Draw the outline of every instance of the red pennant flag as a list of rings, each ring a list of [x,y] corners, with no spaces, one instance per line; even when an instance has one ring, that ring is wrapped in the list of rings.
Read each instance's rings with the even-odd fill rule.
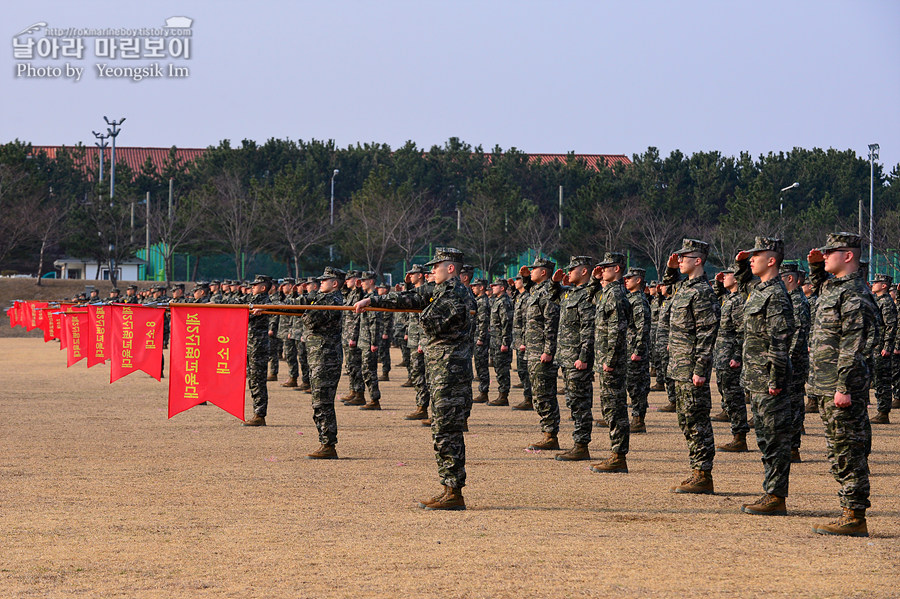
[[[27,309],[26,303],[15,299],[13,307],[13,312],[11,316],[11,327],[20,326],[25,326],[26,318],[25,310]]]
[[[17,317],[17,307],[14,301],[14,305],[6,310],[6,313],[9,318],[11,328],[15,327],[17,323],[16,319]]]
[[[58,330],[59,314],[53,309],[48,309],[43,311],[45,319],[44,338],[45,343],[58,338]]]
[[[208,401],[240,419],[244,420],[244,403],[246,376],[248,314],[247,310],[170,304],[171,316],[171,336],[169,394],[169,418],[204,401]]]
[[[104,362],[108,359],[107,350],[107,317],[110,307],[102,305],[88,305],[88,312],[89,318],[87,364],[88,368]]]
[[[32,301],[28,302],[29,308],[29,322],[26,328],[30,331],[36,328],[39,328],[43,329],[44,319],[44,312],[42,309],[49,305],[45,302]]]
[[[162,373],[162,356],[164,309],[151,307],[123,305],[109,307],[107,317],[111,326],[106,329],[109,336],[111,366],[110,379],[111,383],[139,369],[160,381]]]
[[[69,367],[86,357],[87,343],[88,315],[86,311],[84,312],[71,312],[64,314],[64,321],[67,332],[67,367]]]

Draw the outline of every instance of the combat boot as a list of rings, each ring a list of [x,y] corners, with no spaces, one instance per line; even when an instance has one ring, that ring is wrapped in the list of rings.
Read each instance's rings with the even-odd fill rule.
[[[404,417],[405,420],[424,420],[428,418],[428,414],[427,407],[423,406],[417,406],[415,410]]]
[[[381,410],[381,408],[379,400],[374,400],[364,404],[358,409],[363,410]]]
[[[668,413],[672,413],[676,412],[676,406],[674,402],[669,402],[656,410],[659,412]]]
[[[554,457],[558,461],[582,461],[591,459],[587,444],[575,443],[573,448],[563,453],[558,454]]]
[[[520,383],[517,383],[512,385],[512,388],[520,389],[524,389],[524,384]]]
[[[356,393],[355,391],[351,390],[347,393],[348,394],[339,397],[339,400],[343,403],[345,403],[350,400],[355,399]]]
[[[634,415],[630,424],[630,433],[646,433],[647,429],[644,421],[644,417],[640,416]]]
[[[606,419],[602,417],[595,419],[594,424],[598,427],[602,427],[606,428],[610,427]]]
[[[892,409],[900,409],[900,398],[894,398],[891,405]]]
[[[267,382],[273,382],[278,380],[277,378],[277,374],[271,373],[270,373],[267,378]]]
[[[423,509],[430,505],[439,501],[445,497],[447,493],[449,488],[445,485],[443,488],[441,493],[428,499],[424,499],[418,502],[418,507],[423,508]]]
[[[472,399],[473,403],[487,403],[488,401],[488,393],[486,392],[481,392],[481,393]]]
[[[496,399],[489,401],[487,405],[492,406],[509,406],[508,393],[500,393]]]
[[[805,408],[805,413],[809,414],[810,413],[819,413],[819,407],[817,401],[813,398],[808,397],[806,401]]]
[[[730,422],[730,419],[727,413],[723,409],[723,411],[710,417],[710,420],[714,422]]]
[[[307,459],[339,459],[334,445],[322,444],[317,450],[307,455]]]
[[[445,494],[436,500],[426,504],[424,509],[428,510],[461,511],[466,509],[465,502],[460,489],[447,486]]]
[[[866,509],[852,510],[854,509],[843,507],[841,516],[837,520],[824,524],[813,527],[813,531],[818,534],[837,535],[860,537],[869,537],[865,515]]]
[[[876,415],[870,418],[870,423],[875,424],[890,424],[889,416],[889,412],[884,412],[878,411]]]
[[[421,421],[421,425],[424,427],[431,427],[433,422],[433,418],[427,418]]]
[[[751,429],[755,429],[755,422],[753,416],[752,416],[748,418],[748,427]]]
[[[385,382],[389,381],[389,374],[387,373],[382,373],[377,379],[381,382]]]
[[[717,446],[718,450],[726,452],[745,452],[749,451],[746,439],[746,433],[738,433],[733,435],[733,439],[731,442]]]
[[[527,449],[532,450],[560,450],[557,434],[555,433],[543,432],[543,440],[529,445]]]
[[[692,476],[684,481],[679,485],[672,487],[671,491],[675,493],[700,494],[714,494],[713,480],[710,471],[703,471],[695,469],[692,472]]]
[[[769,494],[763,494],[758,500],[751,504],[746,504],[742,505],[741,511],[749,514],[756,515],[775,516],[787,514],[785,503],[785,498]]]
[[[591,465],[591,471],[599,473],[628,473],[628,469],[626,459],[626,454],[616,453],[612,453],[610,457],[598,463]]]
[[[658,392],[659,391],[665,391],[665,386],[661,383],[657,381],[657,382],[653,384],[650,388],[650,391]]]
[[[305,381],[301,381],[303,382],[299,385],[298,389],[302,391],[306,391],[311,390],[311,385],[309,381]]]
[[[253,427],[266,426],[265,417],[257,414],[254,414],[252,418],[243,422],[241,426]]]
[[[294,388],[298,386],[296,377],[290,377],[286,382],[282,383],[281,387],[290,388]]]
[[[531,399],[526,399],[521,402],[511,407],[513,410],[526,411],[533,411],[533,404]]]
[[[354,392],[354,397],[345,402],[345,405],[350,406],[364,406],[366,403],[364,393],[360,392]]]
[[[414,387],[414,383],[412,382],[411,378],[408,378],[405,382],[401,384],[401,387],[405,388],[409,388]]]
[[[791,458],[790,463],[802,463],[802,461],[799,449],[792,449],[791,454]]]

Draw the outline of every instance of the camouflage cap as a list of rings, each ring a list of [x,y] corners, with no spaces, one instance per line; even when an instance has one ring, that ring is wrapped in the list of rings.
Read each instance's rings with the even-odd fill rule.
[[[413,264],[407,272],[409,274],[425,274],[426,272],[425,268],[420,264]]]
[[[646,281],[646,271],[642,268],[632,267],[625,273],[624,278],[640,277]]]
[[[376,288],[381,288],[388,289],[391,287],[390,286],[386,281],[382,281],[376,285]]]
[[[600,267],[619,265],[624,269],[626,264],[626,258],[625,254],[618,252],[606,252],[601,262],[596,266],[602,266]]]
[[[861,237],[856,234],[847,232],[829,233],[825,245],[817,249],[821,252],[825,252],[831,250],[835,250],[845,248],[861,248]]]
[[[674,253],[678,255],[684,255],[692,253],[698,253],[705,257],[709,255],[709,244],[700,240],[684,238],[682,242],[682,247]]]
[[[480,285],[484,287],[486,287],[489,285],[489,281],[487,279],[483,278],[475,278],[471,283],[471,285]]]
[[[311,276],[306,278],[306,284],[318,284],[318,277],[315,277]]]
[[[648,282],[648,287],[654,287],[660,284],[658,280],[652,280]]]
[[[166,286],[161,284],[158,284],[151,287],[152,292],[153,291],[157,291],[164,292],[166,291]]]
[[[893,280],[892,276],[887,274],[881,273],[877,273],[873,275],[872,280],[873,283],[884,283],[889,286],[893,285]]]
[[[556,265],[554,261],[548,258],[536,257],[533,264],[529,266],[529,269],[540,268],[546,268],[552,273],[555,269]]]
[[[735,265],[730,265],[720,271],[723,274],[734,274],[738,271]]]
[[[782,256],[784,255],[784,243],[782,239],[771,237],[756,236],[755,239],[754,247],[745,251],[751,254],[764,251],[771,251],[777,253]]]
[[[509,283],[508,283],[507,279],[501,277],[496,278],[491,284],[491,286],[502,286],[503,288],[507,288]]]
[[[272,278],[267,275],[257,274],[252,282],[249,284],[250,286],[260,284],[264,284],[268,285],[272,283]]]
[[[180,290],[184,291],[185,287],[185,283],[179,283],[172,285],[171,290],[173,291],[177,290],[181,289]]]
[[[800,272],[799,265],[794,262],[783,262],[779,269],[779,274],[793,274],[799,276]]]
[[[336,267],[330,266],[326,266],[323,271],[322,275],[318,277],[318,281],[322,281],[330,279],[340,279],[342,280],[346,277],[347,273],[341,269]]]
[[[571,256],[569,263],[565,268],[567,270],[571,270],[577,267],[582,266],[592,269],[595,263],[593,258],[589,256]]]
[[[215,280],[215,279],[211,281],[210,280],[210,285],[220,285],[223,283],[219,280]]]
[[[130,289],[131,290],[135,290],[135,292],[138,288],[138,286],[133,284],[132,284],[128,286],[127,285],[126,290]]]
[[[112,288],[110,291],[110,293],[120,294],[121,293],[119,289],[117,288]]]
[[[279,280],[279,285],[292,285],[295,283],[295,279],[291,277],[286,277]]]
[[[347,271],[346,279],[347,278],[359,278],[359,277],[361,273],[358,269],[352,269]]]
[[[434,257],[423,266],[428,267],[432,267],[442,262],[449,261],[458,263],[462,263],[464,259],[463,254],[460,250],[450,247],[438,247],[435,251]]]
[[[362,280],[373,280],[373,282],[376,278],[376,273],[373,271],[365,271],[363,272],[362,272],[359,278]]]
[[[475,269],[474,265],[468,264],[463,264],[461,268],[460,269],[460,273],[463,274],[467,273],[469,274],[473,274]]]

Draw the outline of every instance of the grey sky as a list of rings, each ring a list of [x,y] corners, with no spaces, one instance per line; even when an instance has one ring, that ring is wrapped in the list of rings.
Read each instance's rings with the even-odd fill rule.
[[[472,144],[514,146],[528,152],[637,153],[654,144],[664,153],[719,149],[729,155],[787,150],[795,146],[852,149],[865,156],[869,142],[881,144],[881,161],[888,170],[900,161],[900,6],[897,0],[710,2],[534,1],[370,2],[282,2],[16,2],[3,7],[6,40],[34,22],[45,21],[51,27],[161,27],[168,16],[193,17],[192,59],[173,63],[190,68],[189,78],[140,81],[97,79],[91,40],[83,60],[67,59],[74,66],[86,67],[81,82],[16,78],[12,45],[3,54],[0,143],[16,138],[47,145],[94,142],[91,130],[103,127],[102,116],[127,117],[119,145],[203,147],[224,139],[333,138],[341,146],[371,140],[397,147],[409,139],[426,148],[455,135]],[[64,67],[67,60],[30,62]],[[143,66],[153,59],[127,62]]]

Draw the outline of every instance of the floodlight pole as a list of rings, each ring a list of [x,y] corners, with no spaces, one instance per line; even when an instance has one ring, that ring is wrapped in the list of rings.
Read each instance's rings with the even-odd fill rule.
[[[879,158],[879,152],[880,148],[879,144],[869,144],[870,176],[870,207],[869,224],[869,267],[870,273],[874,271],[873,256],[874,228],[874,161]]]

